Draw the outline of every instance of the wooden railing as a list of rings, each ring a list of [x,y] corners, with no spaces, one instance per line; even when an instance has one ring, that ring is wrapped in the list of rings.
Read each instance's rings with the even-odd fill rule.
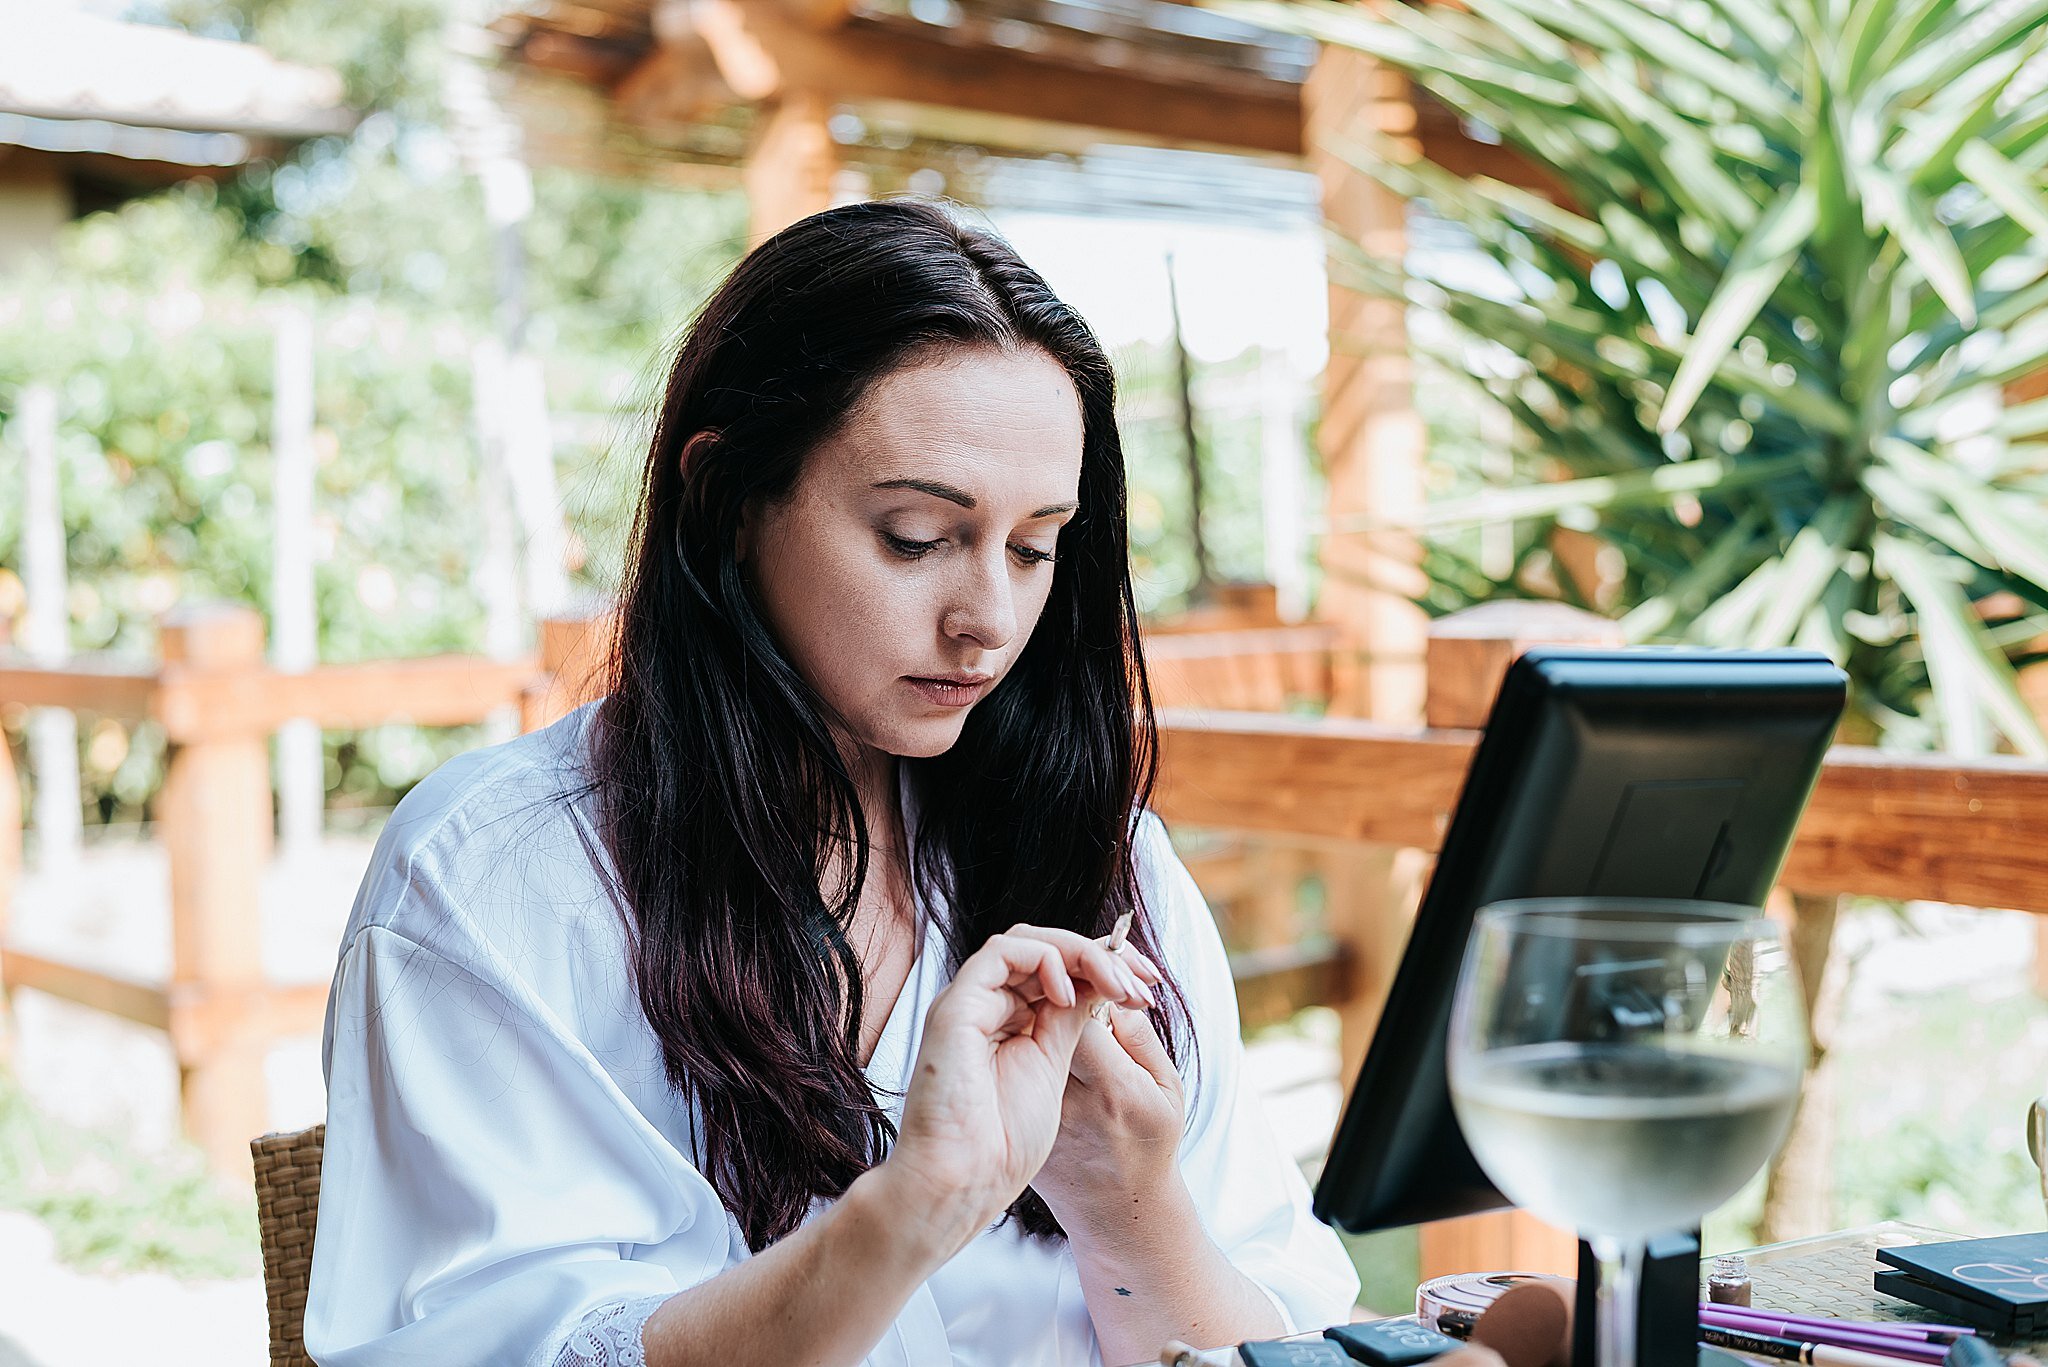
[[[20,822],[11,768],[0,750],[0,987],[34,989],[167,1032],[177,1062],[185,1126],[218,1171],[240,1175],[248,1169],[247,1141],[267,1127],[262,1058],[274,1038],[320,1028],[327,983],[277,985],[264,979],[258,886],[271,851],[273,820],[268,738],[283,722],[303,717],[329,729],[359,729],[398,721],[438,727],[475,723],[515,708],[527,730],[552,720],[588,695],[600,645],[590,620],[544,622],[539,656],[509,662],[460,656],[329,666],[289,675],[267,667],[262,619],[253,609],[230,605],[187,605],[161,621],[159,664],[144,668],[85,662],[61,669],[37,668],[0,654],[0,703],[61,707],[129,721],[151,719],[163,727],[169,760],[157,810],[171,878],[172,966],[168,981],[147,981],[10,947],[6,941],[7,871],[19,858]]]
[[[272,828],[265,738],[280,722],[303,715],[335,729],[406,720],[438,726],[478,721],[509,705],[538,726],[591,694],[606,635],[601,618],[547,623],[539,657],[508,663],[460,657],[325,668],[284,676],[264,667],[261,622],[246,608],[185,609],[164,621],[161,663],[152,668],[29,669],[0,655],[0,700],[159,721],[172,742],[166,787],[157,805],[171,865],[174,958],[169,982],[149,982],[11,950],[0,955],[0,977],[168,1031],[180,1066],[187,1127],[221,1169],[240,1171],[249,1137],[264,1127],[261,1052],[276,1035],[318,1028],[326,985],[278,986],[263,980],[256,896]],[[1493,607],[1440,621],[1431,642],[1429,724],[1405,728],[1349,719],[1170,707],[1162,712],[1162,770],[1154,804],[1171,823],[1266,838],[1264,859],[1244,880],[1261,886],[1264,921],[1238,943],[1239,998],[1247,1021],[1274,1020],[1312,1002],[1336,1006],[1344,1023],[1344,1076],[1353,1076],[1402,948],[1429,856],[1441,839],[1494,688],[1515,653],[1539,640],[1611,640],[1612,626],[1545,608]],[[2048,767],[2004,758],[1966,761],[1839,747],[1831,752],[1782,879],[1789,890],[1932,900],[2048,913]],[[1329,667],[1327,627],[1260,627],[1157,639],[1148,646],[1163,700],[1282,707]],[[1523,1222],[1483,1219],[1425,1237],[1425,1263],[1466,1267],[1557,1263],[1565,1246]],[[1292,883],[1309,866],[1326,882],[1326,947],[1304,947],[1291,927]],[[0,893],[20,834],[5,770],[0,767]]]
[[[1548,641],[1616,644],[1613,625],[1549,605],[1498,604],[1441,620],[1432,630],[1428,655],[1428,725],[1404,727],[1353,719],[1194,709],[1162,711],[1162,764],[1154,806],[1172,823],[1261,837],[1314,853],[1325,880],[1330,944],[1317,952],[1289,946],[1244,957],[1262,972],[1240,986],[1247,1019],[1272,1019],[1313,1001],[1337,1007],[1343,1022],[1343,1077],[1354,1077],[1405,942],[1430,855],[1439,847],[1498,681],[1523,648]],[[1839,746],[1830,751],[1779,882],[1785,892],[1821,896],[1783,898],[1788,916],[1848,893],[2048,913],[2048,766],[2006,757],[1971,760]],[[1569,1237],[1520,1215],[1474,1217],[1423,1228],[1423,1275],[1485,1266],[1573,1272],[1576,1252]],[[1285,672],[1277,662],[1237,661],[1219,675],[1231,687]],[[1266,643],[1292,653],[1304,644],[1298,636]]]

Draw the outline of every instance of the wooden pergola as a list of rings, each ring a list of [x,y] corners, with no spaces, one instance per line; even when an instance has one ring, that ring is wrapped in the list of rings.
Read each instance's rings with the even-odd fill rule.
[[[1333,230],[1385,257],[1406,246],[1406,203],[1329,150],[1368,134],[1408,141],[1446,169],[1533,185],[1531,172],[1502,147],[1468,138],[1451,112],[1364,56],[1269,31],[1173,0],[531,0],[493,24],[530,159],[680,183],[744,185],[755,239],[833,203],[918,184],[912,170],[963,165],[962,148],[986,157],[1065,157],[1105,145],[1193,149],[1313,172],[1323,216]],[[1419,510],[1425,453],[1401,306],[1332,285],[1319,440],[1333,526]],[[1419,607],[1419,546],[1403,535],[1326,536],[1319,613],[1334,632],[1331,711],[1398,725],[1421,724],[1425,715],[1427,623]],[[1362,846],[1328,880],[1333,924],[1381,927],[1383,957],[1397,955],[1426,861],[1414,851]],[[1425,1264],[1474,1266],[1473,1259],[1570,1269],[1570,1243],[1524,1220],[1484,1217],[1425,1232]],[[946,178],[946,193],[974,200],[972,176]],[[1206,194],[1232,194],[1225,174]]]
[[[848,169],[892,181],[950,148],[999,156],[1047,157],[1108,145],[1201,149],[1296,165],[1315,162],[1316,71],[1328,62],[1314,43],[1169,0],[531,0],[495,22],[534,159],[699,183],[744,182],[753,200],[755,229],[764,233],[833,202],[835,178]],[[1388,131],[1412,135],[1446,166],[1525,178],[1495,146],[1468,140],[1446,109],[1400,90]]]
[[[912,170],[970,149],[988,157],[1059,157],[1106,145],[1191,149],[1304,168],[1317,175],[1323,216],[1339,231],[1381,253],[1399,253],[1405,242],[1405,203],[1323,149],[1361,130],[1412,140],[1443,166],[1525,182],[1529,173],[1499,146],[1468,139],[1449,112],[1368,60],[1171,0],[530,0],[493,24],[531,159],[683,183],[744,185],[757,238],[834,202],[903,185]],[[1420,503],[1422,454],[1401,307],[1332,288],[1321,436],[1333,524],[1367,511],[1385,516]],[[1344,629],[1350,667],[1339,671],[1338,709],[1394,722],[1421,716],[1424,620],[1407,595],[1418,585],[1417,549],[1405,539],[1346,536],[1326,540],[1323,615]],[[972,199],[972,186],[948,182],[947,192]],[[1228,196],[1227,174],[1206,192]]]

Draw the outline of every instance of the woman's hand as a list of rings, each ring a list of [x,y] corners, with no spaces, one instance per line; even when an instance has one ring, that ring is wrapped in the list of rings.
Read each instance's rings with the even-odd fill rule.
[[[994,1220],[1041,1169],[1061,1127],[1061,1105],[1075,1051],[1096,1000],[1142,1007],[1153,999],[1136,973],[1098,942],[1071,932],[1021,925],[991,939],[966,961],[930,1009],[909,1086],[896,1146],[882,1168],[904,1196],[904,1217],[924,1221],[926,1237],[948,1258]]]
[[[1179,1181],[1178,1150],[1183,1131],[1184,1099],[1181,1078],[1145,1012],[1113,1009],[1107,1023],[1090,1019],[1073,1053],[1056,1143],[1032,1184],[1072,1239],[1085,1240],[1118,1232],[1127,1226],[1134,1212],[1157,1208],[1157,1198]]]

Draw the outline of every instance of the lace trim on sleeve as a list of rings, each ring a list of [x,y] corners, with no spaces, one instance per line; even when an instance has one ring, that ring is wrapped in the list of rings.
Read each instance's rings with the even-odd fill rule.
[[[644,1354],[641,1336],[643,1326],[655,1309],[670,1297],[663,1295],[607,1304],[590,1312],[583,1318],[555,1358],[554,1367],[644,1367]]]

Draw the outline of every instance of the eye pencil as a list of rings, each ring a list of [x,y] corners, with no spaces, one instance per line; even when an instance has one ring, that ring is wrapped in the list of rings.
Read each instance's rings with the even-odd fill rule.
[[[1893,1351],[1881,1352],[1863,1348],[1839,1347],[1799,1338],[1750,1333],[1702,1323],[1699,1335],[1700,1343],[1753,1357],[1806,1364],[1816,1367],[1898,1367],[1902,1363],[1916,1360]]]
[[[1772,1316],[1744,1317],[1722,1314],[1704,1307],[1700,1311],[1700,1324],[1753,1335],[1776,1336],[1836,1347],[1855,1348],[1930,1364],[1941,1363],[1948,1346],[1917,1335],[1904,1335],[1866,1329],[1858,1325],[1842,1322],[1829,1325],[1810,1324]]]
[[[1858,1331],[1922,1339],[1936,1343],[1950,1343],[1960,1337],[1974,1336],[1979,1332],[1973,1328],[1948,1324],[1907,1321],[1855,1320],[1803,1315],[1793,1312],[1701,1302],[1701,1313],[1737,1319],[1775,1322],[1821,1328],[1846,1328]]]
[[[1117,918],[1107,942],[1106,947],[1112,955],[1118,954],[1124,946],[1133,918],[1133,912],[1127,909]],[[1098,1021],[1107,1023],[1112,1004],[1106,999],[1096,1003],[1091,1009],[1091,1015]]]

